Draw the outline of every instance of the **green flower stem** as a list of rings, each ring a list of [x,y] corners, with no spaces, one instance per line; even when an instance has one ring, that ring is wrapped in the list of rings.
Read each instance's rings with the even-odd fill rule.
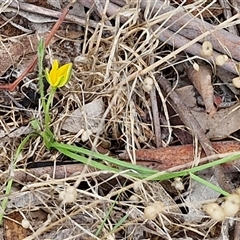
[[[49,112],[51,103],[53,102],[54,95],[56,91],[57,88],[56,87],[52,87],[51,86],[50,91],[47,101],[46,106],[44,113],[45,111],[45,124],[46,130],[49,130],[50,129],[49,126],[51,122],[51,118]]]
[[[51,119],[49,112],[50,110],[50,106],[53,101],[54,95],[56,91],[57,88],[51,86],[49,95],[47,101],[47,102],[45,106],[44,115],[44,131],[40,133],[43,139],[45,145],[49,150],[51,147],[51,145],[54,141],[54,135],[51,131],[50,129]]]
[[[44,50],[44,42],[42,38],[41,38],[39,42],[38,49],[38,67],[39,71],[38,75],[39,79],[39,90],[41,98],[41,101],[44,112],[45,112],[46,108],[46,104],[44,91],[43,76],[43,66]]]

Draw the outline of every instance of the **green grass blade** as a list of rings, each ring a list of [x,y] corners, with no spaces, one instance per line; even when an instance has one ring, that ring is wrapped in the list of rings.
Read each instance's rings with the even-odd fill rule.
[[[104,218],[96,233],[94,234],[98,237],[99,236],[102,231],[102,230],[104,226],[107,221],[107,220],[112,212],[116,203],[117,199],[118,199],[120,194],[118,194],[115,200],[111,205]]]
[[[126,221],[129,216],[129,214],[127,214],[121,218],[116,224],[113,228],[111,232],[110,233],[115,231],[117,229],[122,226],[125,221],[126,223]]]
[[[72,152],[74,152],[87,155],[100,160],[106,161],[115,165],[121,167],[125,169],[131,169],[141,174],[148,175],[155,174],[159,172],[159,171],[151,169],[137,165],[126,162],[109,156],[94,152],[90,150],[85,149],[80,147],[68,145],[69,144],[65,144],[54,142],[55,143],[51,144],[51,147],[58,149],[66,149]]]
[[[70,158],[82,163],[86,164],[97,169],[114,173],[121,173],[124,169],[113,168],[113,167],[106,165],[94,160],[95,159],[90,159],[75,153],[63,148],[56,148],[58,147],[54,148],[66,156],[70,157]],[[134,173],[134,169],[130,169],[133,170],[133,171],[129,172],[125,172],[124,175],[132,177],[139,179],[142,179],[150,176],[150,174],[138,173],[139,172]]]
[[[169,173],[165,172],[160,172],[153,175],[145,179],[146,180],[166,180],[171,179],[177,177],[181,177],[189,175],[191,173],[195,173],[218,165],[233,161],[240,159],[240,155],[238,152],[237,154],[233,154],[232,156],[225,157],[218,160],[213,161],[209,163],[198,166],[190,169],[182,170],[183,171]]]
[[[225,196],[228,196],[229,194],[229,193],[225,191],[221,188],[211,183],[204,179],[199,177],[192,173],[190,173],[190,177],[196,181],[204,185]]]
[[[95,168],[100,170],[113,172],[115,173],[119,172],[119,170],[106,165],[93,160],[89,159],[78,154],[72,152],[67,149],[61,148],[56,148],[59,152],[75,160],[88,165]]]
[[[46,107],[45,96],[44,92],[43,75],[43,62],[45,49],[44,42],[43,38],[41,38],[38,45],[38,66],[39,74],[38,72],[39,82],[39,91],[41,98],[41,102],[45,113]]]

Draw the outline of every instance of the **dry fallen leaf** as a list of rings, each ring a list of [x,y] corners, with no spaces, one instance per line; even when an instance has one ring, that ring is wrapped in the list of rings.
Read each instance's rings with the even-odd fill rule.
[[[189,85],[182,87],[175,90],[179,96],[186,106],[190,108],[191,109],[196,107],[197,105],[197,100],[195,96],[195,90],[193,86],[192,85]]]
[[[5,132],[4,130],[0,130],[0,147],[4,146],[5,143],[9,141],[10,141],[11,138],[17,138],[23,136],[24,136],[33,132],[33,130],[31,126],[29,124],[28,126],[24,126],[20,127],[15,130],[11,132]]]
[[[193,94],[192,86],[186,86],[175,90],[176,91],[185,104],[190,110],[193,115],[199,123],[202,128],[206,133],[207,137],[212,140],[216,140],[223,139],[230,136],[231,134],[240,129],[240,124],[235,120],[240,118],[240,107],[238,103],[230,107],[218,110],[214,116],[215,117],[210,117],[207,113],[201,110],[201,108],[197,107],[196,100]]]
[[[95,133],[99,131],[99,126],[102,117],[105,110],[105,106],[103,102],[102,98],[95,100],[85,105],[82,109],[78,109],[73,112],[70,117],[66,118],[64,122],[63,121],[62,129],[73,133],[77,133],[82,129],[89,130],[93,133]],[[100,130],[101,132],[103,129]]]
[[[9,68],[13,65],[17,64],[22,56],[27,55],[25,54],[35,53],[37,49],[38,39],[36,33],[31,35],[20,37],[18,38],[13,41],[9,41],[8,43],[1,43],[0,48],[0,63],[1,61],[0,70],[0,76],[2,76],[6,71]]]
[[[21,222],[23,218],[21,214],[18,212],[13,212],[9,214],[8,214],[7,218],[4,219],[4,234],[5,240],[20,240],[24,239],[27,235],[27,231],[26,229],[22,227]]]
[[[210,188],[209,187],[194,180],[191,180],[191,189],[190,193],[185,199],[186,206],[188,207],[188,211],[187,214],[184,214],[183,217],[185,221],[193,223],[197,223],[201,222],[204,216],[204,214],[201,208],[202,206],[202,202],[212,199],[213,201],[217,199],[220,195],[220,193]],[[201,179],[202,178],[207,181],[216,186],[220,186],[219,185],[215,176],[210,175],[206,175],[206,176],[201,175]]]
[[[192,110],[191,112],[197,120],[202,128],[205,130],[206,134],[209,139],[216,140],[223,139],[230,136],[230,134],[231,134],[240,129],[240,126],[238,120],[240,117],[240,104],[236,104],[231,107],[224,109],[219,110],[214,116],[215,117],[210,117],[209,115],[204,112],[201,112]]]
[[[214,105],[214,90],[212,85],[212,81],[211,77],[212,73],[210,67],[203,65],[199,65],[199,71],[194,70],[193,67],[188,67],[186,70],[188,77],[191,81],[199,93],[202,97],[205,105],[206,111],[209,114],[210,118],[214,116],[217,110],[215,106]]]

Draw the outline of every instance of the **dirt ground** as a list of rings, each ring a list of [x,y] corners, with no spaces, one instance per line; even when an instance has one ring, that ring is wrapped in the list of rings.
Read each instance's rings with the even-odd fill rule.
[[[120,240],[175,239],[240,239],[239,209],[240,205],[239,176],[240,160],[240,107],[239,102],[240,74],[240,29],[239,24],[240,6],[237,0],[217,1],[104,0],[20,0],[0,0],[0,178],[1,182],[0,195],[1,202],[0,215],[0,239],[10,240],[27,239],[75,239],[79,240],[92,239]],[[61,67],[72,62],[72,70],[69,81],[62,87],[57,88],[50,106],[50,124],[48,133],[46,108],[43,103],[51,96],[51,85],[46,76],[46,71],[51,71],[55,59]],[[39,39],[43,39],[45,45],[42,72],[39,63]],[[66,76],[66,71],[60,73],[61,77]]]

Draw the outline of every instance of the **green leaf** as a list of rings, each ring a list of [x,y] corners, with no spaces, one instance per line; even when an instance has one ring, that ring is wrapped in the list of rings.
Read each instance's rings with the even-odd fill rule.
[[[87,155],[100,160],[106,161],[115,165],[116,166],[121,167],[125,169],[131,169],[137,172],[146,176],[147,176],[158,173],[159,171],[144,167],[130,163],[124,161],[118,160],[120,159],[115,158],[88,150],[83,148],[66,144],[64,144],[55,142],[51,145],[53,148],[60,149],[66,149],[72,152],[83,154]]]

